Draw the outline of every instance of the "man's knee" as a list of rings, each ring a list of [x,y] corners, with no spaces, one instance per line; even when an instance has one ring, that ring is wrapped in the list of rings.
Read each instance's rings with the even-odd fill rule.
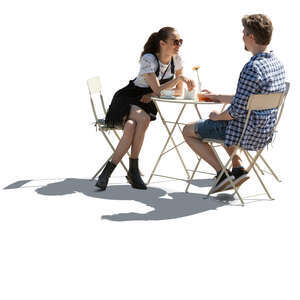
[[[183,133],[182,131],[184,137],[186,138],[187,137],[195,137],[194,127],[194,123],[190,123],[190,124],[185,125],[183,129]]]

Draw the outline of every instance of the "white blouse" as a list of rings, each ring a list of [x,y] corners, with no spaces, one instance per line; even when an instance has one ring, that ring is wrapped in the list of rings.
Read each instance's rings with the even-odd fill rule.
[[[144,74],[151,73],[155,73],[157,69],[157,60],[153,54],[147,53],[142,56],[140,63],[140,70],[138,75],[134,82],[135,85],[139,87],[149,87],[144,76]],[[182,62],[182,58],[178,55],[174,56],[173,57],[174,64],[175,70],[175,72],[183,67]],[[164,64],[159,61],[159,74],[158,79],[160,80],[162,77],[168,66],[168,64]],[[171,65],[170,65],[165,75],[164,74],[164,79],[170,78],[172,76],[171,71]]]

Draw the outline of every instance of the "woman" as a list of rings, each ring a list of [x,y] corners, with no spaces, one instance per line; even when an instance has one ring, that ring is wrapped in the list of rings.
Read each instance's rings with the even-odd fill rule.
[[[159,96],[162,90],[174,88],[174,95],[178,96],[182,95],[183,89],[183,81],[191,91],[195,85],[193,81],[183,76],[183,70],[181,58],[178,54],[180,48],[182,44],[182,40],[174,28],[170,27],[164,27],[150,36],[144,47],[140,61],[140,70],[136,79],[130,81],[128,85],[122,89],[116,92],[107,113],[105,122],[109,127],[113,128],[121,126],[124,132],[122,137],[111,160],[106,165],[98,179],[96,186],[102,190],[106,189],[109,178],[116,166],[131,146],[131,154],[129,164],[129,170],[126,177],[133,188],[142,189],[147,189],[147,188],[140,175],[138,167],[138,158],[143,143],[145,132],[150,122],[156,119],[157,110],[150,96]]]

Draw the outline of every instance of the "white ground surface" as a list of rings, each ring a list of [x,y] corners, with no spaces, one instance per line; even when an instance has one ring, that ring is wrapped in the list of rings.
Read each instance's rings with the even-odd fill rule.
[[[284,6],[266,1],[255,1],[237,6],[234,1],[201,3],[189,1],[183,3],[165,2],[100,3],[93,1],[71,3],[67,1],[50,3],[13,1],[0,11],[5,48],[1,50],[1,97],[0,260],[0,298],[4,300],[21,299],[249,299],[299,299],[299,201],[297,169],[299,169],[298,150],[293,140],[298,136],[299,89],[296,82],[299,66],[298,58],[299,48],[295,40],[297,24],[296,10],[292,1],[286,1]],[[272,47],[285,65],[291,89],[278,135],[265,156],[283,181],[279,183],[270,175],[262,176],[276,201],[268,201],[265,195],[253,196],[263,192],[254,175],[241,189],[242,196],[250,196],[243,207],[228,194],[205,199],[212,176],[197,175],[187,195],[185,191],[186,182],[154,177],[147,191],[132,190],[126,182],[121,167],[117,168],[106,192],[97,192],[89,179],[110,153],[109,149],[101,135],[90,125],[93,121],[85,82],[88,77],[101,75],[106,103],[110,101],[113,92],[135,76],[138,66],[137,61],[147,35],[163,26],[170,25],[178,28],[184,40],[182,51],[186,65],[186,73],[192,76],[191,66],[200,64],[204,86],[217,92],[233,93],[241,68],[251,56],[242,49],[240,17],[253,12],[262,12],[271,16],[275,28]],[[167,136],[159,119],[148,130],[141,156],[141,168],[147,180]],[[184,178],[184,173],[176,155],[170,153],[159,167],[161,173]],[[195,164],[195,156],[184,145],[181,150],[190,169]],[[176,115],[178,107],[164,108],[170,119]],[[188,110],[184,120],[196,120],[193,112]],[[203,114],[208,115],[210,108],[203,108]],[[204,163],[201,169],[211,171]],[[132,13],[125,12],[131,5]]]

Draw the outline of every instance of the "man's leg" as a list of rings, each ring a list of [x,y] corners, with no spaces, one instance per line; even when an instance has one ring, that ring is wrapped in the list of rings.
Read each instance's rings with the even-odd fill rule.
[[[233,156],[232,163],[232,168],[241,168],[242,166],[242,161],[240,157],[236,154]],[[234,150],[235,146],[228,147],[224,146],[224,148],[227,152],[230,157],[231,157],[232,154]]]
[[[231,173],[234,177],[234,182],[237,187],[241,185],[243,183],[251,177],[248,176],[248,172],[244,169],[241,158],[236,154],[233,156],[232,163],[232,171]],[[227,152],[231,158],[231,156],[234,150],[235,146],[230,146],[232,147],[224,147]],[[233,186],[228,186],[227,189],[231,189],[232,187]]]
[[[183,135],[185,140],[195,153],[197,154],[216,170],[216,172],[219,172],[222,168],[219,162],[210,145],[201,141],[195,132],[195,126],[196,122],[188,124],[184,127],[183,131]]]
[[[214,186],[212,193],[221,191],[229,185],[231,179],[232,181],[234,177],[229,173],[229,178],[225,173],[221,174],[222,167],[211,146],[207,143],[201,141],[201,138],[210,138],[224,140],[225,138],[225,130],[228,122],[217,122],[209,120],[202,120],[197,122],[191,123],[185,126],[183,130],[183,135],[187,143],[192,149],[196,153],[210,165],[216,170],[217,174],[216,178],[218,179]]]

